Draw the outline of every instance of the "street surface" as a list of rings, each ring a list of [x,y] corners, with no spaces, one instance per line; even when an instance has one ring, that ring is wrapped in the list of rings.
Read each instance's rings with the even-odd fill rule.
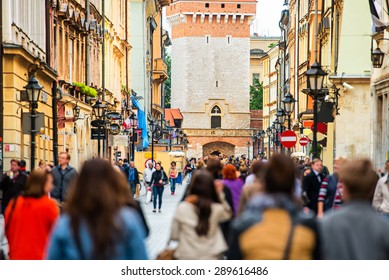
[[[145,196],[146,191],[144,187],[142,187],[141,194],[138,199],[141,203],[142,208],[150,230],[150,233],[146,243],[149,259],[155,259],[159,252],[165,249],[170,235],[172,220],[176,210],[178,204],[181,200],[184,194],[187,185],[184,183],[183,185],[179,184],[176,185],[176,191],[174,196],[171,195],[170,189],[170,185],[165,186],[162,203],[161,213],[153,213],[153,203],[151,202],[147,204],[145,203],[146,195]]]

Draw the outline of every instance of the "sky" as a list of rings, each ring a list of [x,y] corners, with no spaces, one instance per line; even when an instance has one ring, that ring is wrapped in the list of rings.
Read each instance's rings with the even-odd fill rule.
[[[281,32],[278,24],[281,16],[281,12],[283,9],[284,0],[258,0],[257,7],[257,15],[255,20],[251,28],[252,32],[258,33],[261,36],[281,36]]]
[[[257,33],[261,36],[281,36],[281,32],[278,25],[281,15],[281,11],[283,10],[283,6],[284,0],[257,0],[257,14],[256,18],[251,27],[251,33]],[[165,19],[163,24],[165,29],[170,32],[170,28],[168,24]]]

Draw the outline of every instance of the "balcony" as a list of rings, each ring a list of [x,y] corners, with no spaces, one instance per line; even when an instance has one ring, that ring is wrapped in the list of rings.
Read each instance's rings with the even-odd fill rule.
[[[158,0],[159,5],[162,7],[169,6],[170,5],[172,1],[170,0]]]
[[[153,66],[153,80],[158,82],[161,83],[168,79],[168,68],[166,64],[162,58],[156,58],[158,59],[154,59]]]

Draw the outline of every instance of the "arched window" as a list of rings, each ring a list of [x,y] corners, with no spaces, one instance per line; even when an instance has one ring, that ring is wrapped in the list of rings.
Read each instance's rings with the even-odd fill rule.
[[[219,106],[214,106],[211,111],[211,127],[212,129],[217,128],[221,128],[221,110]]]

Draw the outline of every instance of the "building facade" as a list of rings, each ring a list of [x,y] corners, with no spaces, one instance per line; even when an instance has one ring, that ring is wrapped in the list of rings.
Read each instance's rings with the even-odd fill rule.
[[[256,1],[233,1],[228,2],[212,1],[208,2],[198,1],[175,1],[167,10],[167,17],[172,26],[172,107],[180,109],[184,118],[182,127],[188,138],[187,157],[200,157],[211,154],[240,155],[252,154],[251,139],[249,101],[250,69],[250,24],[255,16],[256,8]]]

